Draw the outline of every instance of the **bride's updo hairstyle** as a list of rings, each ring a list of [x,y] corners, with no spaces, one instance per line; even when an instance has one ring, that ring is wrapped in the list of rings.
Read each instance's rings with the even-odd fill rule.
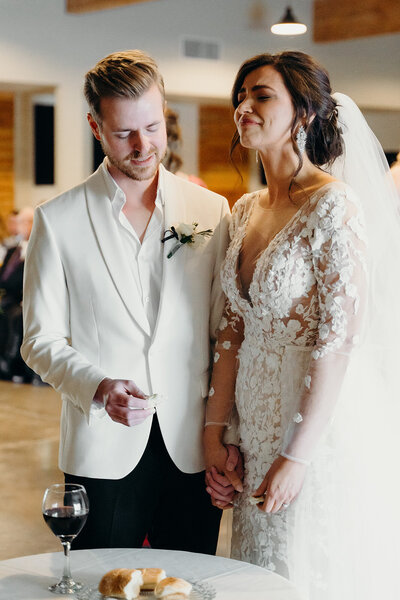
[[[307,54],[296,51],[286,51],[276,54],[260,54],[244,62],[240,68],[233,86],[231,99],[235,110],[239,104],[238,95],[248,74],[263,66],[271,66],[281,75],[285,85],[292,99],[295,114],[291,129],[291,136],[294,149],[299,158],[299,165],[294,176],[298,173],[302,165],[302,159],[296,143],[296,134],[300,125],[305,122],[305,128],[307,137],[305,150],[310,161],[316,166],[329,165],[343,153],[343,147],[335,99],[331,96],[331,87],[328,73],[317,61]],[[230,153],[231,157],[240,140],[237,130],[232,139]]]

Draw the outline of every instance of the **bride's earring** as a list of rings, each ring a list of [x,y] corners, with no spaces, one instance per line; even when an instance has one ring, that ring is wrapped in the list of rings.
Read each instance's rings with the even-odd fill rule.
[[[306,132],[303,126],[304,125],[301,125],[298,130],[297,134],[296,135],[296,143],[300,154],[301,156],[304,152],[306,144],[307,136]]]
[[[256,150],[255,157],[256,164],[260,163],[259,162],[259,154],[258,150]]]

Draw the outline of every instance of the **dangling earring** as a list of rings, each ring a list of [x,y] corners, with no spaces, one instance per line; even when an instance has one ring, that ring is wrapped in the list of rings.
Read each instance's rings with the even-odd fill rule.
[[[260,163],[259,162],[259,154],[258,150],[256,150],[255,157],[256,164]]]
[[[298,130],[297,134],[296,135],[296,143],[300,154],[301,156],[304,152],[306,144],[307,136],[306,132],[303,126],[304,125],[301,125]]]

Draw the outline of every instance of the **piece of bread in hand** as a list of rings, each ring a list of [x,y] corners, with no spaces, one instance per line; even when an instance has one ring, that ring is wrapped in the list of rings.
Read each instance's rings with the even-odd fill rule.
[[[190,594],[192,588],[191,584],[183,579],[179,578],[171,577],[167,577],[159,582],[156,587],[154,593],[156,598],[160,598],[168,600],[183,600],[187,599]]]
[[[265,499],[265,498],[264,494],[263,496],[258,496],[254,497],[254,496],[249,497],[249,502],[251,505],[255,505],[264,503]]]
[[[128,600],[139,598],[141,586],[143,582],[143,576],[141,570],[137,569],[127,569],[122,568],[112,570],[105,574],[100,581],[98,589],[101,595]]]
[[[166,578],[166,573],[164,569],[158,568],[143,568],[139,570],[142,572],[143,579],[143,583],[141,586],[141,590],[154,590],[157,584],[162,580]]]

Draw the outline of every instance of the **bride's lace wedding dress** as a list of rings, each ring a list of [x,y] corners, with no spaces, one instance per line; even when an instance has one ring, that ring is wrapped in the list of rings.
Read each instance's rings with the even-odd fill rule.
[[[224,392],[224,381],[236,370],[235,402],[238,414],[238,430],[245,467],[244,492],[235,499],[232,538],[232,557],[262,566],[291,579],[309,600],[361,600],[366,590],[372,593],[368,572],[364,575],[365,585],[359,580],[367,565],[363,563],[362,549],[370,543],[371,529],[357,512],[364,494],[372,494],[364,479],[366,473],[358,468],[357,457],[366,458],[361,441],[354,447],[354,426],[363,396],[362,381],[355,374],[357,368],[357,347],[364,314],[367,285],[365,257],[367,245],[359,201],[347,185],[336,181],[323,186],[310,197],[272,239],[256,260],[254,270],[247,278],[248,289],[243,288],[240,268],[242,252],[252,213],[257,207],[259,192],[245,195],[234,206],[231,229],[231,242],[222,271],[221,280],[228,302],[221,322],[209,401],[216,403]],[[279,454],[308,464],[305,482],[300,494],[290,507],[275,514],[265,514],[249,503],[249,498],[262,482],[270,466]],[[355,356],[351,379],[357,381],[355,391],[347,381],[349,356]],[[355,402],[341,402],[343,387]]]

